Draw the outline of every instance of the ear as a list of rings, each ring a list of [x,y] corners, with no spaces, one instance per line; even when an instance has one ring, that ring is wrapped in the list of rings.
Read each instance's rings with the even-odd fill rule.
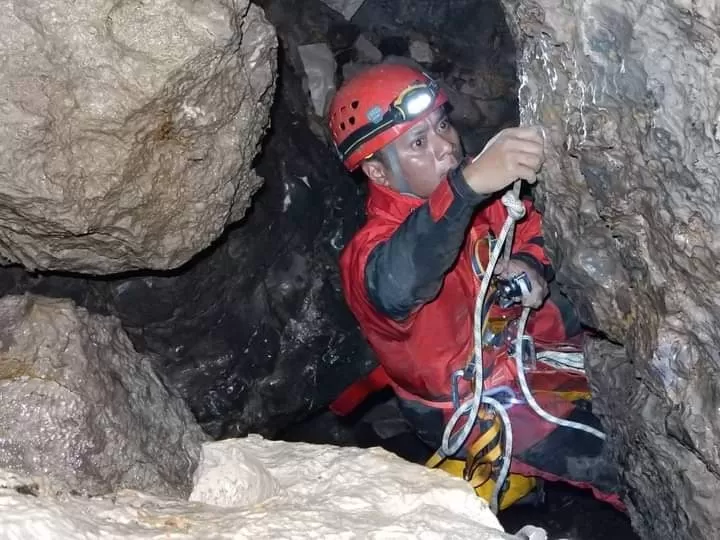
[[[381,161],[377,159],[369,159],[362,162],[361,167],[366,176],[373,182],[382,186],[390,186],[390,173]]]

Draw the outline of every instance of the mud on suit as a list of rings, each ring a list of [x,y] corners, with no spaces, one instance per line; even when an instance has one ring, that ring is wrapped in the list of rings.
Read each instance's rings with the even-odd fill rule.
[[[371,383],[350,388],[332,407],[339,414],[348,413],[362,398],[363,389],[389,384],[398,396],[402,411],[421,439],[432,448],[439,448],[444,426],[452,412],[451,374],[465,367],[473,349],[473,315],[481,278],[473,270],[471,259],[477,247],[499,233],[508,213],[499,198],[479,196],[466,183],[459,166],[444,179],[426,201],[370,183],[366,222],[341,254],[340,267],[345,298],[381,365],[370,375]],[[616,490],[616,473],[603,456],[601,441],[592,435],[546,422],[525,405],[515,405],[509,411],[514,434],[512,472],[563,481],[592,489],[596,496],[622,509]],[[529,376],[528,381],[538,402],[550,413],[602,429],[592,414],[587,400],[554,399],[553,395],[588,392],[587,381],[583,375],[551,371]],[[582,329],[571,303],[550,283],[550,295],[541,308],[532,312],[527,329],[539,348],[582,342]],[[527,216],[517,223],[511,257],[524,261],[550,282],[554,274],[544,248],[541,218],[530,202],[525,201]],[[520,307],[503,310],[494,306],[497,316],[519,317]],[[483,366],[488,370],[486,388],[492,385],[493,366]],[[472,391],[465,381],[459,389],[466,396]]]

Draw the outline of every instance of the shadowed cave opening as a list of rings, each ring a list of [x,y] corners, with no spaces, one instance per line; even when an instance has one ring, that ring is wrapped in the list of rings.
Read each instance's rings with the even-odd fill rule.
[[[498,130],[518,123],[515,51],[500,5],[493,1],[452,0],[366,0],[349,21],[318,1],[258,0],[278,32],[281,44],[280,70],[271,126],[255,165],[265,181],[245,219],[229,228],[216,243],[174,272],[135,273],[95,278],[58,273],[29,273],[18,267],[4,268],[0,294],[28,292],[70,299],[96,313],[117,315],[139,351],[151,353],[164,380],[185,398],[205,432],[218,439],[255,432],[277,439],[360,446],[382,446],[411,461],[422,462],[432,453],[411,433],[389,392],[377,394],[349,419],[339,420],[327,411],[327,404],[358,376],[368,373],[375,362],[342,298],[336,264],[339,252],[362,222],[365,187],[361,179],[347,175],[328,146],[321,117],[314,111],[297,48],[307,44],[327,43],[336,63],[335,84],[376,53],[357,47],[361,36],[383,57],[416,61],[447,86],[454,106],[451,118],[463,137],[467,153],[477,153]],[[552,534],[577,539],[604,538],[636,538],[625,517],[580,491],[547,484],[544,503],[515,507],[499,514],[509,533],[528,522],[543,526]]]

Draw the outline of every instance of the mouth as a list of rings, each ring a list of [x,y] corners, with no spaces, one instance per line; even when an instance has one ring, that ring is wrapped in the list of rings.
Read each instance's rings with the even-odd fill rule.
[[[455,157],[453,157],[447,166],[442,168],[442,177],[445,177],[450,171],[454,169],[459,165],[460,161],[460,160]]]

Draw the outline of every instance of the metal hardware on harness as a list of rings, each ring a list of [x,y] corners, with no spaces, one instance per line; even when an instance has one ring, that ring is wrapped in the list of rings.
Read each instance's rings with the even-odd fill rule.
[[[529,278],[525,272],[523,272],[509,279],[498,279],[497,283],[498,305],[502,308],[508,308],[513,304],[521,301],[523,296],[529,293],[532,289],[532,285]]]
[[[454,408],[456,409],[460,406],[459,383],[460,379],[462,379],[464,374],[465,369],[460,369],[455,371],[451,375],[451,397]]]
[[[472,381],[475,376],[475,363],[471,360],[464,369],[458,369],[451,374],[451,397],[453,404],[456,409],[460,406],[460,396],[459,383],[461,379],[468,381]]]
[[[522,364],[525,370],[532,371],[536,369],[537,355],[534,340],[530,335],[524,334],[521,336],[515,338],[508,346],[508,355],[516,359],[517,355],[517,347],[518,339],[521,343],[522,351]]]

